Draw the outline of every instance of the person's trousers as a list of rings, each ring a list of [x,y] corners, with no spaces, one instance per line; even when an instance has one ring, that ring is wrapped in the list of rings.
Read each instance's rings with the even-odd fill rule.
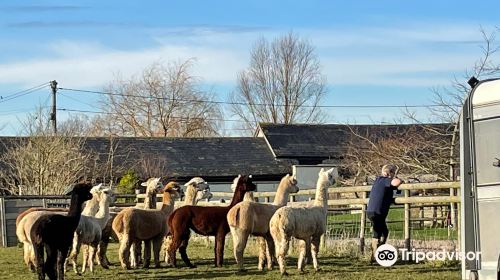
[[[385,241],[387,240],[389,231],[386,222],[386,215],[382,215],[374,212],[366,212],[367,216],[370,220],[372,224],[373,234],[373,238],[379,239],[383,239]]]

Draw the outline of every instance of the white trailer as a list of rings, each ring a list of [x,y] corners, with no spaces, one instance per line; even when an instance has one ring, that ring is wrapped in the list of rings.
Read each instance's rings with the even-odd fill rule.
[[[461,181],[461,251],[472,256],[471,252],[480,252],[479,258],[462,258],[462,279],[500,279],[500,159],[500,79],[495,79],[480,81],[472,78],[469,82],[473,89],[464,104],[460,121]]]

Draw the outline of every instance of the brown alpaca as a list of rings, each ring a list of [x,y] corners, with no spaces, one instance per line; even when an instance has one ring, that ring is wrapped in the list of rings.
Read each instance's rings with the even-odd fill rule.
[[[264,266],[264,262],[267,256],[267,265],[269,269],[272,269],[273,258],[275,261],[274,243],[269,231],[269,221],[277,209],[286,205],[289,199],[289,194],[298,192],[297,182],[295,178],[287,174],[281,180],[276,192],[276,195],[273,204],[265,204],[247,201],[240,202],[229,211],[227,217],[233,239],[234,255],[240,271],[244,271],[243,264],[243,253],[246,246],[249,235],[251,234],[259,237],[260,250],[259,257],[258,269],[263,270]],[[266,255],[266,242],[268,251]]]
[[[252,181],[250,176],[239,176],[237,179],[237,186],[231,202],[229,206],[212,206],[208,207],[198,206],[184,206],[174,211],[170,216],[168,220],[168,224],[172,235],[172,241],[168,249],[169,258],[175,268],[176,264],[175,254],[178,248],[185,265],[192,268],[195,267],[190,261],[186,251],[188,244],[191,230],[198,234],[206,236],[215,236],[215,265],[220,268],[223,263],[223,258],[225,238],[226,234],[230,231],[226,217],[228,212],[233,206],[242,201],[246,192],[256,190],[256,186]]]
[[[165,187],[163,191],[163,205],[161,210],[149,210],[130,207],[123,210],[117,215],[113,222],[112,226],[120,241],[119,257],[122,268],[130,269],[129,255],[132,244],[142,241],[152,241],[155,267],[160,267],[159,256],[162,242],[168,231],[166,220],[174,208],[175,199],[182,195],[182,190],[178,183],[170,182]],[[149,267],[151,247],[149,246],[150,242],[146,242],[145,253],[143,267]]]

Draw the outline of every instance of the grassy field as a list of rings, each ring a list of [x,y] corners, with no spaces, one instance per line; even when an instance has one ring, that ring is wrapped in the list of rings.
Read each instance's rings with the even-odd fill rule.
[[[199,267],[192,269],[187,269],[179,259],[180,268],[141,269],[126,271],[117,265],[117,244],[111,244],[108,255],[113,265],[108,271],[98,267],[94,273],[87,272],[84,276],[79,276],[70,271],[66,274],[66,279],[107,279],[111,280],[122,279],[247,279],[282,279],[278,271],[261,272],[257,270],[257,258],[254,252],[246,253],[246,266],[249,272],[241,273],[236,272],[236,267],[230,246],[225,247],[226,265],[222,268],[214,268],[213,263],[213,248],[204,244],[191,242],[188,252],[191,258]],[[290,276],[283,279],[340,279],[344,280],[353,279],[426,279],[461,279],[458,264],[435,263],[419,264],[398,264],[389,268],[384,268],[377,265],[371,265],[365,260],[361,260],[355,257],[340,256],[334,252],[322,252],[320,256],[321,272],[314,272],[311,266],[306,266],[306,273],[301,274],[296,270],[297,254],[292,254],[288,261],[288,267]],[[29,272],[22,261],[22,249],[17,247],[0,248],[0,279],[36,279],[35,274]]]

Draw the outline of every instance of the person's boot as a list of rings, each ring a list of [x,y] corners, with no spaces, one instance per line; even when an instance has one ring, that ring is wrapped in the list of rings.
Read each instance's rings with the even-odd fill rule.
[[[379,245],[379,239],[373,238],[372,237],[371,244],[372,252],[370,260],[371,265],[372,264],[376,262],[375,255],[377,249]]]
[[[387,237],[384,236],[380,237],[379,245],[378,246],[382,245],[386,243],[386,238]]]

